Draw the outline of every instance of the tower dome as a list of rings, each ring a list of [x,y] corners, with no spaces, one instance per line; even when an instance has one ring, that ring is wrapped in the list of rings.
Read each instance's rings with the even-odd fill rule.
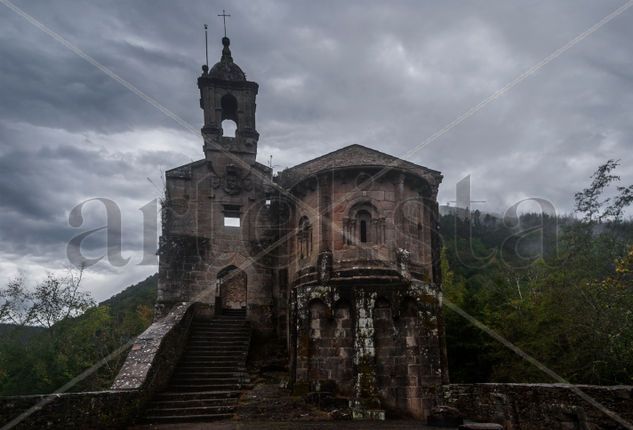
[[[233,62],[229,45],[230,45],[230,41],[228,37],[223,37],[222,40],[223,47],[221,59],[213,66],[209,72],[209,77],[227,81],[247,81],[244,73],[238,65]]]

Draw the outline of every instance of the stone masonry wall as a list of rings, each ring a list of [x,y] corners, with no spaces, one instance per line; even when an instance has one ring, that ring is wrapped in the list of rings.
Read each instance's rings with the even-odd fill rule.
[[[481,421],[495,422],[504,425],[505,430],[573,430],[611,430],[632,428],[633,418],[633,386],[591,386],[556,384],[453,384],[442,387],[440,399],[444,404],[458,408],[466,418]]]
[[[0,398],[0,425],[9,424],[21,414],[33,408],[38,408],[13,427],[15,430],[23,429],[107,429],[124,428],[137,416],[146,397],[141,391],[112,391],[69,393],[48,395],[40,395],[5,397]]]
[[[297,305],[296,382],[313,386],[317,383],[335,382],[340,392],[353,398],[358,408],[367,410],[385,408],[397,413],[404,412],[424,420],[436,402],[436,393],[442,382],[443,374],[438,317],[441,296],[434,288],[415,282],[410,285],[391,286],[387,288],[379,286],[316,286],[297,289]]]
[[[211,159],[198,161],[167,172],[166,196],[160,252],[158,302],[167,308],[180,301],[204,302],[213,307],[223,291],[218,291],[220,274],[232,267],[245,270],[247,282],[246,300],[239,300],[240,304],[247,304],[247,317],[253,324],[255,329],[270,331],[274,330],[272,308],[274,301],[272,283],[273,262],[268,254],[260,252],[267,244],[271,220],[265,205],[266,196],[263,176],[268,175],[265,167],[255,163],[250,166],[243,166],[222,153],[216,153]],[[240,217],[240,227],[224,226],[224,215]]]
[[[304,375],[313,381],[337,381],[338,390],[343,394],[352,395],[352,381],[353,331],[350,306],[345,303],[338,303],[332,312],[323,301],[317,299],[311,302],[309,306],[310,319],[309,324],[308,350],[304,356]]]
[[[328,181],[308,177],[292,191],[300,201],[292,220],[293,227],[297,230],[300,218],[307,217],[312,227],[312,252],[306,258],[301,258],[300,242],[296,236],[289,242],[290,251],[289,272],[295,276],[301,270],[316,265],[318,253],[325,250],[325,243],[332,252],[334,261],[380,261],[387,262],[395,260],[395,249],[400,248],[407,249],[410,254],[410,263],[417,268],[415,275],[426,281],[433,279],[433,254],[431,236],[433,229],[433,202],[428,195],[422,199],[419,179],[411,178],[399,172],[391,172],[380,177],[374,182],[365,186],[361,184],[375,172],[371,169],[359,169],[354,171],[330,172],[320,176],[330,178],[332,182],[331,190],[323,190],[323,183]],[[353,215],[357,207],[366,207],[372,211],[372,222],[368,225],[369,243],[359,244],[359,226],[354,224]],[[319,196],[331,192],[329,198],[335,205],[329,210],[321,206]],[[330,228],[325,230],[319,219],[324,216],[329,216],[327,224]],[[347,243],[346,238],[352,238],[357,242]]]

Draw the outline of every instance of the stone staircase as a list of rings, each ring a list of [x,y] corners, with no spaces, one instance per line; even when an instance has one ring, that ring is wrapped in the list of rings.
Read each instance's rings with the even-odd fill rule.
[[[232,418],[239,399],[241,389],[246,387],[249,382],[246,370],[246,362],[250,339],[250,327],[245,318],[245,310],[224,310],[223,315],[209,320],[193,320],[190,331],[190,336],[184,352],[166,389],[156,394],[145,411],[142,422],[148,424],[213,421]]]

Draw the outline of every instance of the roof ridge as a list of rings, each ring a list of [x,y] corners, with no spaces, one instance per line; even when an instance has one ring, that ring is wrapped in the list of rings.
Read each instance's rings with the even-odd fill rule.
[[[417,168],[421,168],[426,170],[430,172],[440,173],[440,172],[395,156],[381,151],[376,149],[372,148],[359,144],[351,144],[309,160],[283,170],[282,172],[292,171],[301,167],[318,161],[325,158],[329,157],[333,155],[352,148],[357,147],[367,151],[375,153],[393,160],[397,160],[400,163]]]
[[[316,161],[326,157],[342,151],[349,148],[357,146],[366,149],[372,149],[359,144],[352,144],[335,150],[319,156],[305,161],[303,162],[283,170],[291,170]]]

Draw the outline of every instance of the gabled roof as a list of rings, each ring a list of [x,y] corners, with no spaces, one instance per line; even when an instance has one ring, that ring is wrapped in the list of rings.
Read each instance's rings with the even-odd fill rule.
[[[201,159],[165,171],[165,177],[171,179],[175,178],[180,179],[191,179],[192,175],[192,170],[201,166],[206,165],[213,165],[210,161],[205,159]],[[272,173],[270,167],[262,164],[258,162],[254,162],[249,166],[254,169],[267,176],[270,176]],[[248,170],[248,166],[245,164],[241,166],[247,170]]]
[[[279,174],[281,183],[288,185],[299,182],[303,178],[327,170],[342,169],[360,167],[372,167],[397,169],[407,171],[418,176],[423,177],[433,185],[437,185],[441,182],[442,176],[439,171],[433,170],[379,151],[361,145],[355,144],[340,149],[284,170]]]

